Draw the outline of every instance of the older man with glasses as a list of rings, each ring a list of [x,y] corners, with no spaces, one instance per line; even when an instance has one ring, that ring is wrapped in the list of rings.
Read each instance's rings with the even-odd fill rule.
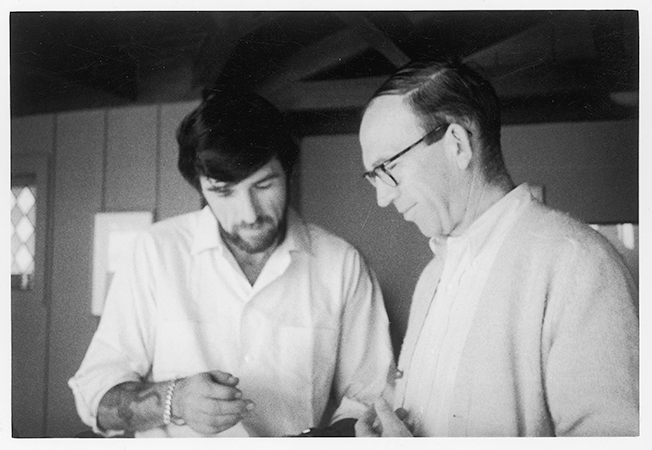
[[[406,336],[401,350],[394,405],[379,399],[356,424],[357,436],[631,436],[638,435],[638,290],[622,259],[606,240],[588,226],[535,200],[527,185],[514,186],[501,156],[499,100],[490,84],[467,66],[456,62],[414,63],[400,70],[376,92],[364,113],[359,133],[366,178],[375,188],[379,207],[394,205],[404,219],[414,223],[429,240],[434,257],[424,270],[415,289]]]

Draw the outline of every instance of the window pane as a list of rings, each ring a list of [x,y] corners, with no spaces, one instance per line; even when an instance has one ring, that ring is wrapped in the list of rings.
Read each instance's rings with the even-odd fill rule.
[[[36,213],[36,187],[33,182],[19,185],[12,186],[11,214],[12,228],[12,269],[11,273],[12,283],[12,289],[28,290],[32,288],[35,263],[35,235]]]

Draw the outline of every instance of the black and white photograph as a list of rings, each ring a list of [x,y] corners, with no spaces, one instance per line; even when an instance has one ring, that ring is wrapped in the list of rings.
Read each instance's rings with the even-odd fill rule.
[[[0,434],[13,448],[166,445],[213,447],[210,438],[227,438],[228,449],[270,446],[378,448],[648,448],[649,436],[645,306],[649,270],[638,233],[650,212],[645,144],[650,142],[644,105],[649,5],[645,2],[426,2],[224,3],[181,1],[52,2],[11,0],[3,12],[6,24],[5,163],[11,184],[11,285],[7,286],[5,370]]]

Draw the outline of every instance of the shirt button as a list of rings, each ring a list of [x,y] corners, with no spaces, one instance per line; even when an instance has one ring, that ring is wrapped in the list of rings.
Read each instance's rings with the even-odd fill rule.
[[[253,359],[254,358],[250,355],[245,355],[244,360],[246,361],[244,362],[250,363]]]

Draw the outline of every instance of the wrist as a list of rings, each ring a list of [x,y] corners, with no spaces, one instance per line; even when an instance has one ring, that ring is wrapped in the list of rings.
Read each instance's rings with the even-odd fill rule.
[[[172,423],[176,425],[185,425],[185,420],[181,416],[175,415],[175,409],[173,408],[175,397],[175,393],[177,385],[179,379],[174,379],[167,384],[165,397],[164,402],[163,420],[163,424],[166,426]]]

